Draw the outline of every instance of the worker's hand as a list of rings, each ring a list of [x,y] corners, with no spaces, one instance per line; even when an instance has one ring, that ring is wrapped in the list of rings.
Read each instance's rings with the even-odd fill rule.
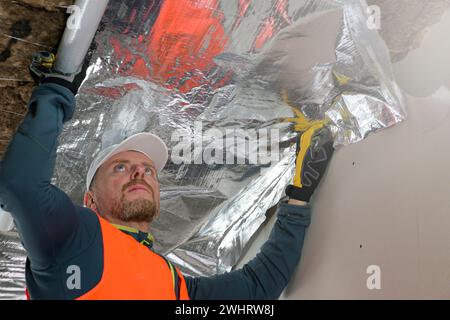
[[[56,83],[64,86],[76,94],[81,83],[80,78],[81,74],[78,72],[71,74],[64,74],[54,69],[55,59],[55,55],[52,53],[44,51],[40,51],[33,54],[32,61],[29,68],[31,75],[37,84],[48,83]]]
[[[296,170],[293,183],[286,188],[286,195],[293,199],[306,202],[309,202],[311,197],[325,172],[328,164],[334,151],[332,134],[329,129],[325,127],[324,123],[318,123],[313,125],[306,130],[298,135],[297,140]]]

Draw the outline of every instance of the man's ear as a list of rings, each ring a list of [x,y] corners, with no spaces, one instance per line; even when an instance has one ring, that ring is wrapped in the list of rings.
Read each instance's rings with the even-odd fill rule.
[[[83,203],[85,207],[89,208],[94,211],[98,210],[97,209],[96,205],[94,201],[93,191],[87,191],[84,195]]]

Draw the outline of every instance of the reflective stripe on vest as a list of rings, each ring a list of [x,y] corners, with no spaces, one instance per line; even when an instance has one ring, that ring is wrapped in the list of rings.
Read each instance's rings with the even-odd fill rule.
[[[175,268],[170,261],[161,256],[162,257],[164,258],[167,264],[170,269],[172,276],[172,280],[173,288],[176,298],[176,300],[180,300],[180,288],[179,286],[180,280]]]

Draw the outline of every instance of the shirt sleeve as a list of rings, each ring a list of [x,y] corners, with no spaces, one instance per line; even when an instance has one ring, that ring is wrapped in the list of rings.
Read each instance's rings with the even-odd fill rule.
[[[11,213],[32,266],[36,268],[44,268],[57,263],[56,259],[64,244],[72,237],[79,224],[79,216],[76,208],[68,196],[50,183],[55,164],[58,139],[63,127],[63,123],[67,121],[72,117],[75,107],[75,99],[73,93],[63,86],[52,83],[47,83],[38,87],[33,91],[29,104],[29,111],[13,138],[1,163],[0,172],[0,202],[3,208]]]
[[[241,269],[220,275],[209,277],[185,277],[190,299],[201,300],[272,300],[278,298],[288,283],[294,271],[300,260],[306,230],[310,223],[310,207],[291,205],[285,202],[280,202],[278,209],[278,217],[269,237],[255,258],[250,261]]]

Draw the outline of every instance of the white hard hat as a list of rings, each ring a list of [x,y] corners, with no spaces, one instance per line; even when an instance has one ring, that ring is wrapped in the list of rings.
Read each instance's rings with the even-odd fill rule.
[[[117,154],[124,151],[137,151],[142,153],[149,157],[153,162],[158,173],[163,169],[168,159],[168,149],[164,142],[156,135],[149,133],[138,133],[126,139],[119,144],[112,145],[100,151],[99,153],[92,162],[87,173],[86,182],[86,191],[88,191],[91,183],[99,167],[108,160],[108,159]]]

